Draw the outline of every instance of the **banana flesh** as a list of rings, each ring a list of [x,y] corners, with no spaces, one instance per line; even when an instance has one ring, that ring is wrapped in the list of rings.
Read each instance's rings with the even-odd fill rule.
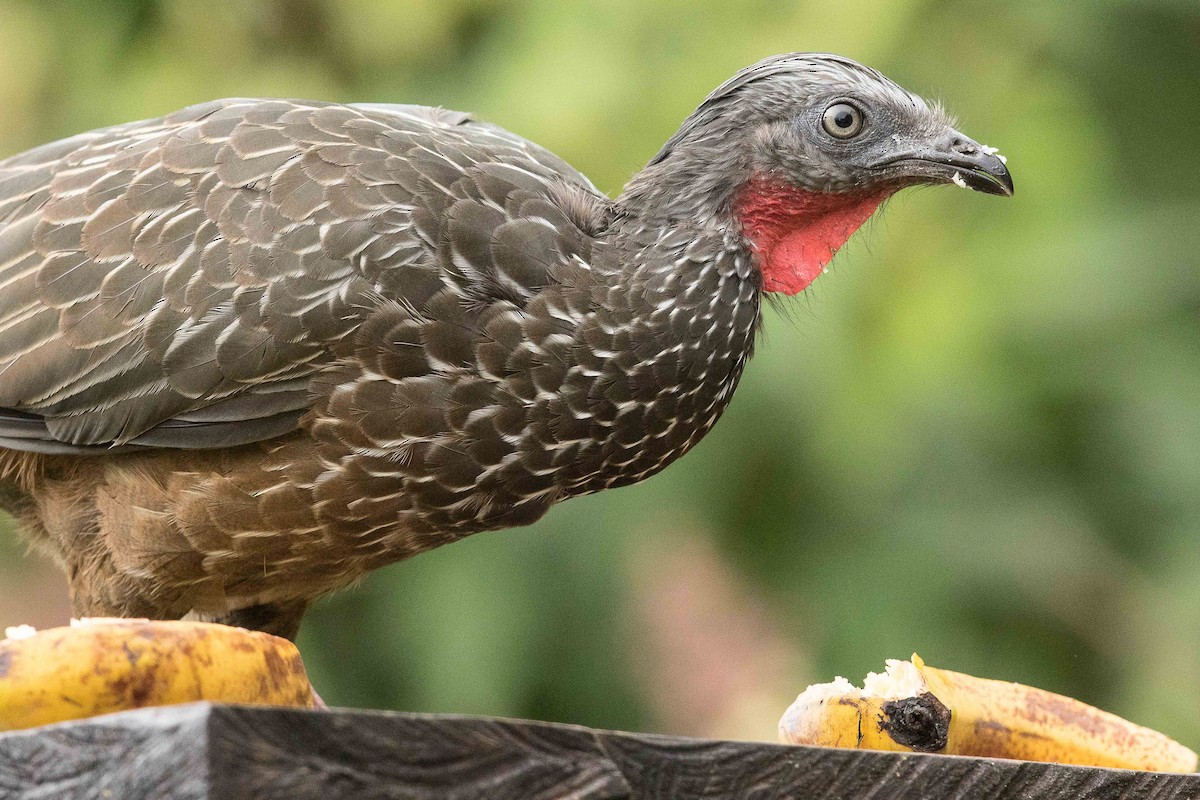
[[[1036,688],[928,667],[915,653],[910,661],[888,660],[885,674],[869,673],[861,690],[843,678],[808,687],[787,710],[780,723],[781,739],[786,743],[835,747],[992,757],[1105,767],[1172,772],[1194,772],[1197,767],[1197,754],[1164,735],[1078,701]]]
[[[287,640],[262,633],[216,624],[176,621],[98,620],[35,632],[26,626],[8,630],[9,638],[0,641],[0,731],[19,729],[128,709],[199,701],[312,707],[315,699],[297,649]]]

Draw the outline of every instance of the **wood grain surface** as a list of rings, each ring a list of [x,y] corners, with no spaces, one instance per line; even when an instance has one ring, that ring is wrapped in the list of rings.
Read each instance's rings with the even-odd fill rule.
[[[843,750],[608,732],[566,725],[473,717],[425,715],[340,709],[329,712],[196,704],[135,711],[0,735],[0,798],[83,800],[197,799],[312,800],[399,798],[406,800],[522,800],[635,798],[639,800],[770,799],[808,800],[983,798],[1131,800],[1180,800],[1200,797],[1200,775],[1172,775],[986,759]]]

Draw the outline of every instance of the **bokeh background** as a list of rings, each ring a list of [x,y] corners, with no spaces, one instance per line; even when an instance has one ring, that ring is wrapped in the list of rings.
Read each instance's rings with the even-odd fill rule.
[[[692,454],[646,484],[569,502],[529,529],[478,536],[376,573],[361,587],[326,600],[311,615],[300,640],[316,684],[332,704],[520,716],[637,730],[772,739],[776,718],[804,685],[841,674],[854,678],[915,650],[935,665],[1044,686],[1100,705],[1200,746],[1200,739],[1200,296],[1200,6],[1193,0],[837,0],[535,2],[531,0],[340,0],[63,2],[0,0],[0,156],[89,128],[160,115],[187,104],[232,95],[432,104],[473,111],[551,148],[615,194],[709,90],[742,66],[777,51],[832,50],[869,62],[913,90],[944,100],[966,132],[1006,153],[1018,187],[1011,202],[946,188],[903,193],[782,316],[770,311],[765,338],[726,417]],[[0,624],[59,624],[67,615],[62,577],[0,529]]]

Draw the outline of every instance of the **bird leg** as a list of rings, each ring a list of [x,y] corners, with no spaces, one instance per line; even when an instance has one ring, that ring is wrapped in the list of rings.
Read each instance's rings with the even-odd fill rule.
[[[309,606],[308,601],[297,601],[277,603],[267,603],[234,610],[223,614],[205,615],[207,621],[260,631],[290,640],[294,640],[298,632],[301,620]]]

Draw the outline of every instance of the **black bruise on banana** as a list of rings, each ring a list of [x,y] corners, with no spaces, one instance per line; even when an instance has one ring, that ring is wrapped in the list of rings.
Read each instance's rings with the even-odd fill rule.
[[[925,692],[918,695],[885,702],[882,707],[885,717],[880,722],[880,727],[897,743],[919,752],[936,752],[944,749],[947,744],[952,712],[933,694]]]

